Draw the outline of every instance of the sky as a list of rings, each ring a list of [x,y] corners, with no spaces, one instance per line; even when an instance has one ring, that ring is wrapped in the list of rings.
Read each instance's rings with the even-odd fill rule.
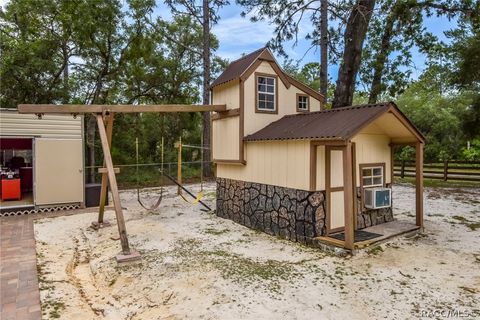
[[[247,18],[241,17],[242,7],[235,4],[235,0],[231,0],[231,4],[225,7],[221,8],[219,13],[220,17],[219,23],[213,26],[212,31],[219,40],[220,46],[216,53],[220,57],[232,60],[239,58],[244,53],[248,53],[264,46],[273,36],[274,26],[267,21],[261,21],[253,23]],[[318,48],[311,49],[305,56],[305,52],[310,48],[310,42],[304,39],[303,36],[311,31],[313,27],[305,18],[300,27],[299,41],[296,47],[293,47],[293,42],[286,43],[284,46],[289,57],[295,61],[301,59],[300,65],[310,62],[315,62],[319,61],[319,52]],[[425,19],[425,27],[441,40],[448,41],[444,34],[444,32],[454,27],[454,23],[443,17],[430,17]],[[426,57],[414,49],[413,55],[414,67],[411,78],[416,79],[420,75],[425,68]],[[163,1],[157,0],[157,8],[154,13],[166,19],[170,19],[171,15],[168,8],[164,5]],[[338,72],[338,65],[329,65],[329,77],[335,80]],[[0,0],[0,6],[4,6],[9,0]],[[277,56],[277,60],[282,63],[284,59]],[[122,0],[124,4],[126,8],[126,0]]]

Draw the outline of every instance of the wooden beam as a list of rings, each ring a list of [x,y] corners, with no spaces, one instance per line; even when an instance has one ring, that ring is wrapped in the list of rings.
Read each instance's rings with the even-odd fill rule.
[[[352,250],[354,249],[354,231],[353,208],[353,196],[352,161],[352,145],[350,141],[348,141],[347,144],[343,150],[343,169],[344,191],[344,202],[345,242],[345,248]]]
[[[98,223],[100,227],[104,222],[104,213],[106,201],[108,194],[108,172],[102,172],[101,189],[99,204],[99,208]],[[109,147],[111,148],[112,134],[113,131],[114,113],[111,113],[107,118],[106,131],[107,139]],[[105,161],[104,159],[103,164],[105,168]]]
[[[62,105],[44,104],[20,104],[18,107],[19,113],[44,114],[73,114],[96,113],[105,113],[109,112],[118,113],[167,112],[201,112],[214,111],[219,112],[226,111],[226,105],[189,105],[175,104],[153,105],[86,105],[66,104]]]
[[[423,150],[424,144],[419,141],[416,145],[416,225],[420,227],[423,231]]]
[[[98,168],[98,172],[103,174],[107,174],[108,173],[107,168]],[[116,167],[114,169],[115,174],[121,173],[120,172],[120,168]]]
[[[230,109],[224,112],[220,112],[212,115],[211,119],[213,120],[211,121],[223,119],[231,117],[239,116],[240,114],[240,108],[235,108],[237,109]]]
[[[117,222],[118,229],[122,248],[122,253],[125,255],[130,255],[131,253],[129,246],[125,223],[117,185],[116,178],[114,171],[112,159],[106,130],[102,115],[96,115],[97,123],[101,142],[104,155],[104,159],[107,170],[108,179],[113,199]]]

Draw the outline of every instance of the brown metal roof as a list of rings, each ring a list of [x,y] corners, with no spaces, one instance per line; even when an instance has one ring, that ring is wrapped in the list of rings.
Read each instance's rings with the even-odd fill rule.
[[[210,86],[213,87],[239,78],[258,57],[267,47],[262,48],[257,50],[249,54],[244,56],[241,58],[230,63],[226,69]]]
[[[268,125],[264,128],[244,138],[245,141],[278,140],[295,139],[335,139],[344,140],[350,138],[365,126],[382,114],[386,112],[392,107],[397,108],[393,102],[382,103],[352,106],[327,110],[316,112],[287,115],[276,121]]]

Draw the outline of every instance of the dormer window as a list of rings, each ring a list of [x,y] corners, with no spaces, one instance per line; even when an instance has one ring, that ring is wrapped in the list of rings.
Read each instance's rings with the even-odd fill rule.
[[[300,94],[297,93],[297,112],[308,112],[309,110],[309,97],[308,95]]]
[[[256,112],[265,113],[278,113],[277,106],[277,87],[277,76],[267,74],[255,73],[256,81]]]

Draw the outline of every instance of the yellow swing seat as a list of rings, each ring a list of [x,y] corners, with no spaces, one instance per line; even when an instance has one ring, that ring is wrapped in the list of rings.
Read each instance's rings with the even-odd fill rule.
[[[180,193],[180,195],[185,202],[192,204],[196,204],[201,201],[204,195],[204,194],[202,191],[198,193],[196,197],[193,201],[189,201],[183,194],[184,193]]]

